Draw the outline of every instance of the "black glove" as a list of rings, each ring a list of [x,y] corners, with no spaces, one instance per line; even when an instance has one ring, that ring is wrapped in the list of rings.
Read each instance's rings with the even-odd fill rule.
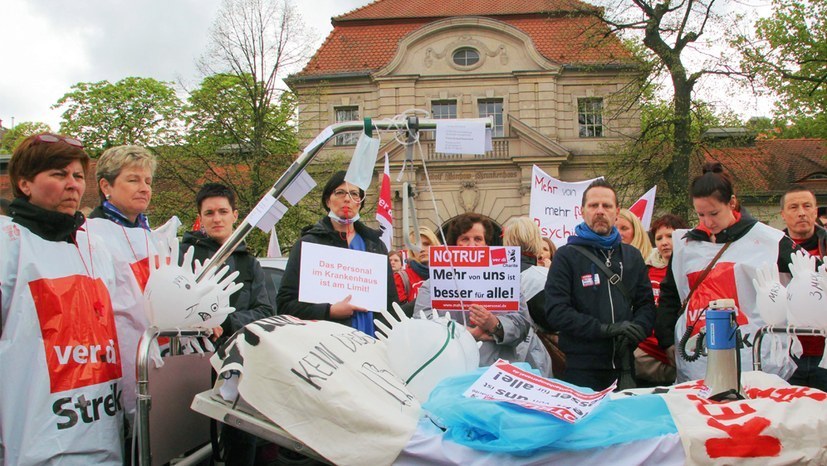
[[[605,324],[601,324],[600,328],[602,333],[606,337],[615,338],[613,337],[623,336],[636,346],[647,337],[643,327],[630,321],[622,321],[617,323]]]

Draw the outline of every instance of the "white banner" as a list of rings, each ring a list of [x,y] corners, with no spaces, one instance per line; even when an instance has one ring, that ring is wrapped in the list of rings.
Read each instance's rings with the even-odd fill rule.
[[[709,465],[738,465],[827,464],[827,394],[817,389],[790,385],[778,376],[761,372],[744,372],[742,376],[743,392],[747,399],[738,401],[716,402],[705,399],[699,394],[704,385],[702,380],[676,386],[662,394],[674,419],[682,440],[688,464]]]
[[[462,395],[466,397],[497,401],[504,401],[530,409],[547,413],[567,422],[574,423],[591,413],[610,392],[615,389],[615,384],[600,392],[586,393],[576,390],[569,386],[529,373],[501,359],[494,364]]]
[[[311,303],[336,303],[348,296],[352,296],[350,303],[374,311],[387,310],[387,275],[388,259],[386,255],[322,245],[308,242],[302,242],[299,289],[299,301]]]
[[[326,321],[304,321],[291,316],[280,315],[253,322],[234,335],[212,357],[211,362],[220,375],[215,391],[222,392],[225,384],[232,383],[228,371],[238,371],[242,374],[237,387],[243,399],[266,417],[303,443],[337,465],[388,465],[393,462],[415,431],[421,413],[420,404],[390,367],[384,343],[344,325]]]
[[[552,177],[535,165],[532,174],[530,205],[529,215],[540,228],[542,236],[549,237],[557,247],[566,244],[568,236],[574,235],[574,228],[583,221],[581,207],[583,192],[593,181],[599,178],[578,182],[564,182]]]
[[[491,312],[514,312],[519,310],[520,286],[519,247],[465,247],[451,246],[435,247],[429,247],[431,294],[431,307],[438,310],[466,310],[469,304],[478,304],[484,306]]]

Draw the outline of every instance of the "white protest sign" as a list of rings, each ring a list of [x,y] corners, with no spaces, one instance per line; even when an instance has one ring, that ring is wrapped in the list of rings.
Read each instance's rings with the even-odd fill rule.
[[[301,246],[301,254],[299,292],[299,301],[311,303],[336,303],[351,295],[351,304],[373,311],[387,310],[387,275],[388,259],[386,255],[303,242]]]
[[[488,119],[475,119],[473,120],[444,120],[437,121],[435,151],[439,153],[454,154],[484,154],[486,142],[485,135],[485,123]]]
[[[529,214],[540,229],[542,236],[549,237],[557,247],[566,244],[568,236],[574,235],[574,228],[583,221],[581,207],[583,192],[593,181],[602,177],[579,182],[564,182],[552,177],[535,165],[533,168],[531,190]]]
[[[431,298],[431,307],[438,310],[466,310],[469,304],[478,304],[484,306],[491,312],[513,312],[519,310],[520,286],[519,247],[467,247],[449,246],[435,247],[429,247]]]
[[[571,387],[533,374],[523,370],[500,359],[489,368],[462,396],[494,401],[504,401],[530,409],[547,413],[570,423],[574,423],[591,413],[609,393],[614,390],[615,384],[600,392],[586,393],[576,390]]]

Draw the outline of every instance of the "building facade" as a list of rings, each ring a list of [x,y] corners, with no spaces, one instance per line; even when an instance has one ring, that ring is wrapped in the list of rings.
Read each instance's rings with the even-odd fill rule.
[[[380,0],[333,19],[333,30],[304,69],[288,79],[288,84],[300,97],[299,125],[306,144],[328,125],[341,121],[391,118],[417,108],[419,117],[444,118],[493,118],[492,149],[483,155],[457,155],[436,153],[433,132],[422,132],[419,143],[414,145],[414,167],[403,176],[412,183],[420,225],[435,227],[463,212],[483,213],[501,224],[513,216],[528,215],[532,165],[537,165],[556,178],[572,181],[600,176],[612,146],[635,137],[640,129],[639,113],[626,96],[637,75],[630,53],[594,16],[592,6],[575,1],[531,0],[518,2],[445,0],[438,2],[416,2],[409,0]],[[403,193],[395,180],[405,157],[406,148],[388,135],[383,135],[381,152],[389,152],[394,182],[394,225],[401,225]],[[338,136],[319,154],[352,153],[358,134]],[[394,245],[401,246],[401,231],[397,228]],[[381,159],[376,170],[382,172]]]

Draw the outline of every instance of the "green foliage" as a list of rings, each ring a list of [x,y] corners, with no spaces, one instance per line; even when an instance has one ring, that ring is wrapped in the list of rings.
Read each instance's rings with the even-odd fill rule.
[[[787,139],[798,138],[818,138],[827,139],[827,114],[822,113],[811,116],[801,115],[787,118],[782,117],[776,118],[774,130],[775,132],[775,137]]]
[[[182,104],[171,84],[150,78],[128,77],[113,84],[107,81],[77,83],[51,107],[64,109],[62,116],[61,133],[78,138],[84,143],[90,154],[97,155],[107,148],[125,144],[134,144],[146,146],[156,146],[178,142],[180,134],[180,123],[178,119],[182,112]]]
[[[46,123],[38,122],[21,122],[4,134],[2,140],[0,140],[0,153],[12,153],[19,143],[23,141],[27,137],[36,134],[46,132],[51,132],[51,128]]]
[[[780,97],[776,107],[778,117],[794,121],[804,119],[801,123],[806,124],[807,119],[814,118],[827,111],[827,0],[773,0],[773,12],[771,16],[758,20],[755,24],[755,35],[740,34],[731,41],[741,54],[741,64],[745,72]]]
[[[194,195],[202,184],[209,181],[225,184],[236,192],[240,218],[245,217],[289,165],[298,149],[297,133],[291,122],[295,109],[292,94],[283,92],[278,100],[254,113],[247,89],[252,78],[248,75],[219,74],[204,78],[199,88],[192,91],[186,106],[188,126],[190,130],[181,146],[159,149],[159,168],[156,182],[179,194],[156,198],[153,202],[157,210],[169,215],[179,212],[186,225],[195,220]],[[266,254],[267,238],[265,234],[253,233],[247,239],[249,248],[257,253]]]
[[[688,198],[685,194],[685,189],[674,189],[666,175],[666,170],[675,155],[674,148],[674,130],[675,120],[672,102],[652,99],[641,104],[641,135],[637,140],[610,148],[615,155],[609,162],[607,173],[611,174],[611,181],[617,189],[621,205],[628,206],[652,186],[658,185],[658,212],[670,212],[686,217],[688,213]],[[702,160],[702,149],[710,143],[703,140],[702,136],[704,132],[713,127],[737,127],[743,125],[733,113],[716,114],[710,106],[704,102],[694,101],[690,115],[689,140],[696,149],[689,157],[690,173],[697,173]],[[688,182],[688,174],[681,184]]]

